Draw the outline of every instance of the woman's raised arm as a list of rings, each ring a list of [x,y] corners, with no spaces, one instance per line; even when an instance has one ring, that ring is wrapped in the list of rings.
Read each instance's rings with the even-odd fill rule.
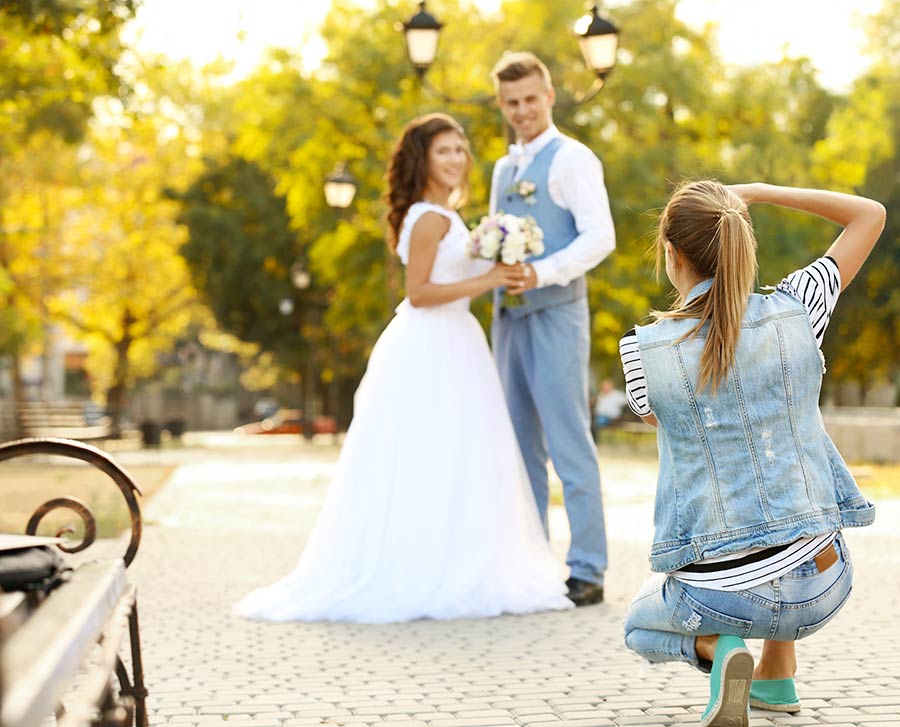
[[[826,254],[834,259],[841,273],[842,290],[846,288],[856,275],[869,255],[884,228],[886,213],[884,206],[879,202],[860,196],[824,190],[784,187],[762,183],[730,185],[730,190],[739,196],[746,204],[767,203],[795,209],[816,215],[841,225],[844,229],[830,247]]]

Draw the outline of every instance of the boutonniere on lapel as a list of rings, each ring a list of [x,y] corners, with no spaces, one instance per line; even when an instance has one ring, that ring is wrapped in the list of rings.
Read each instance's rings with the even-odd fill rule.
[[[526,179],[522,179],[512,185],[507,193],[510,195],[515,194],[522,198],[525,203],[530,206],[535,205],[537,201],[536,197],[537,185],[533,182]]]

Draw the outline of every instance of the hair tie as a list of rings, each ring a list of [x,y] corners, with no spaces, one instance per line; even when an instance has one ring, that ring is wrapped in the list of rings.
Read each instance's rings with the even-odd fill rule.
[[[733,214],[741,214],[741,211],[737,209],[730,207],[724,207],[720,209],[720,215]]]

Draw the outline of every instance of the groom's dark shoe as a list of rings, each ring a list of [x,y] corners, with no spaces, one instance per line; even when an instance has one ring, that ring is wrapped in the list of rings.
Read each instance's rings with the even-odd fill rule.
[[[565,581],[568,588],[568,598],[577,606],[584,606],[603,602],[604,598],[604,590],[603,586],[573,577]]]

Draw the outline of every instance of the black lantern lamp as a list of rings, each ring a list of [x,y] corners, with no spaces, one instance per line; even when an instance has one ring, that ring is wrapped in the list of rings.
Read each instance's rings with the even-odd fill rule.
[[[439,37],[443,24],[436,20],[434,16],[427,12],[425,0],[420,0],[419,5],[419,11],[402,24],[408,55],[410,62],[420,76],[424,75],[435,59]]]
[[[330,174],[326,176],[324,186],[326,201],[329,206],[336,208],[348,208],[353,201],[357,188],[356,179],[347,171],[345,163],[338,163]]]
[[[591,12],[579,19],[575,25],[575,31],[579,38],[581,49],[586,65],[593,70],[602,84],[615,65],[618,43],[619,31],[613,23],[599,15],[598,3],[594,3]]]

